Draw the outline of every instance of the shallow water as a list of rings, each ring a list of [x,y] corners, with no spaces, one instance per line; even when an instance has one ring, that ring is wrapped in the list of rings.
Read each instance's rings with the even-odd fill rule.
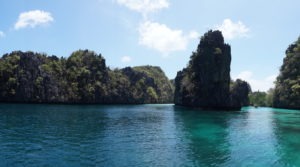
[[[300,111],[265,108],[244,108],[238,112],[218,112],[200,111],[167,105],[142,105],[128,106],[124,105],[108,106],[92,105],[88,106],[72,105],[52,105],[0,104],[0,166],[86,166],[199,166],[300,166]]]

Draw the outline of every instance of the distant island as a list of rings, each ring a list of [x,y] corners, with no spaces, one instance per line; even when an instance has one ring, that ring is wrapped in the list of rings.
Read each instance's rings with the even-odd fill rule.
[[[157,103],[173,103],[173,86],[160,67],[147,66],[131,67],[127,67],[123,69],[118,69],[112,70],[107,67],[104,58],[100,55],[88,50],[79,50],[72,53],[70,57],[66,58],[59,58],[55,56],[48,56],[44,54],[17,51],[9,54],[5,54],[0,60],[0,102],[45,103],[61,103],[100,104],[134,104]]]

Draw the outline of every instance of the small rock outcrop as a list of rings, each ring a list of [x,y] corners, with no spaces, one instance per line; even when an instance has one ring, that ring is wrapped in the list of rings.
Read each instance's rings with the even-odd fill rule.
[[[251,92],[251,88],[249,84],[247,82],[240,79],[235,80],[237,81],[231,83],[230,86],[230,107],[233,108],[239,108],[243,106],[248,106],[250,105],[249,94]]]
[[[244,85],[239,82],[232,87],[230,91],[230,73],[231,53],[231,49],[229,45],[224,43],[224,39],[220,31],[207,31],[201,39],[197,49],[192,55],[187,67],[181,71],[178,72],[175,81],[175,95],[174,100],[176,105],[180,105],[190,107],[202,108],[217,109],[238,109],[247,103],[248,94],[247,90],[241,94],[236,91],[242,88]]]

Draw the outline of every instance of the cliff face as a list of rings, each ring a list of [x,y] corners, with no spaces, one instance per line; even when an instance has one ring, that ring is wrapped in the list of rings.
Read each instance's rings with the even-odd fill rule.
[[[230,93],[230,92],[234,92],[242,85],[237,84],[232,91],[230,89],[230,74],[231,52],[230,46],[224,43],[224,39],[220,31],[209,31],[202,37],[198,46],[197,50],[193,53],[189,62],[188,67],[178,72],[175,81],[175,96],[174,98],[175,104],[184,106],[205,108],[224,109],[239,108],[244,105],[241,101],[245,100],[236,100],[237,97],[241,98],[242,97]],[[248,93],[246,97],[242,96],[243,98],[247,99]]]
[[[281,108],[300,109],[300,38],[298,38],[298,40],[289,46],[287,50],[286,51],[286,56],[283,61],[283,64],[280,69],[280,73],[278,77],[277,78],[276,83],[273,100],[273,106],[279,108]]]
[[[173,92],[172,86],[165,74],[159,67],[143,66],[118,70],[111,70],[106,66],[104,57],[87,50],[80,50],[75,52],[67,59],[54,56],[49,57],[45,55],[31,52],[14,52],[4,55],[0,60],[0,102],[23,102],[46,103],[72,103],[103,104],[132,104],[155,103],[168,103],[172,102]]]
[[[106,103],[125,104],[131,104],[154,103],[172,103],[173,99],[173,93],[174,91],[171,83],[168,79],[163,72],[160,67],[148,66],[140,66],[136,67],[127,67],[123,69],[118,70],[110,71],[109,92],[109,97],[105,100],[110,100]]]
[[[237,108],[244,106],[248,106],[250,105],[249,94],[251,92],[251,88],[249,84],[245,81],[238,79],[234,82],[231,82],[230,87],[230,107]]]
[[[12,52],[14,53],[4,55],[0,60],[0,101],[24,102],[37,101],[47,101],[51,102],[52,100],[59,101],[63,100],[64,98],[59,90],[65,90],[61,87],[63,86],[59,81],[63,78],[59,73],[55,73],[55,75],[53,75],[47,70],[45,65],[46,63],[53,64],[57,63],[58,61],[57,57],[52,57],[46,58],[45,55],[39,54],[35,54],[32,52]]]

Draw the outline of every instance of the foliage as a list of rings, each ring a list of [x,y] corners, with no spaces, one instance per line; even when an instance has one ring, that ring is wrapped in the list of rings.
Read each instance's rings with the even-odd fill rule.
[[[270,89],[266,92],[254,91],[256,92],[251,92],[249,95],[250,104],[254,106],[271,107],[273,106],[273,99],[274,89],[272,88]]]
[[[251,91],[251,87],[250,86],[247,82],[240,79],[238,79],[234,82],[232,81],[230,85],[230,89],[231,105],[236,106],[248,106],[250,104],[248,96]]]
[[[283,61],[283,64],[280,69],[280,73],[276,81],[276,85],[274,93],[273,102],[274,107],[285,108],[300,109],[300,55],[300,38],[298,38],[298,40],[294,43],[290,45],[286,51],[286,56]]]
[[[55,103],[98,103],[102,104],[121,103],[125,104],[148,103],[167,103],[172,101],[173,93],[173,88],[171,83],[159,67],[145,66],[136,67],[132,68],[128,67],[120,70],[110,70],[106,65],[105,60],[102,55],[88,50],[79,50],[72,53],[67,59],[54,56],[48,56],[44,54],[29,52],[22,52],[18,51],[3,55],[0,59],[0,102],[32,102]]]
[[[267,106],[267,100],[266,102],[267,94],[266,92],[255,91],[257,92],[253,92],[249,94],[249,96],[250,104],[254,106]]]

